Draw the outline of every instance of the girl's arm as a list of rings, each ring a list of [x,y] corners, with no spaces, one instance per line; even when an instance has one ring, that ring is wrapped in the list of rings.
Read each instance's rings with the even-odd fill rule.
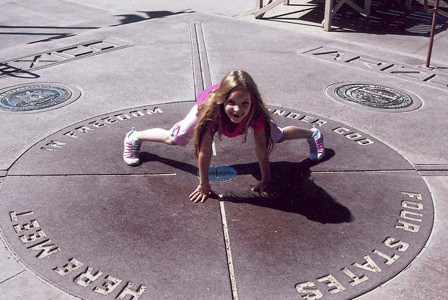
[[[212,154],[212,145],[213,139],[212,134],[210,129],[207,129],[202,139],[198,156],[198,163],[199,169],[200,183],[194,192],[189,196],[190,200],[196,203],[199,202],[204,202],[213,191],[212,190],[209,183],[209,170]]]
[[[255,185],[252,189],[254,191],[258,191],[261,196],[268,196],[268,194],[265,190],[266,186],[268,185],[271,180],[270,167],[269,159],[269,155],[266,144],[266,135],[265,130],[254,131],[255,145],[255,152],[261,171],[262,176],[262,180]]]

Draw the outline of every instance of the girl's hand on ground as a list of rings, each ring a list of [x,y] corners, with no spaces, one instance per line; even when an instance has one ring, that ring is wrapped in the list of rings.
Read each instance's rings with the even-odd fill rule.
[[[268,197],[270,196],[268,192],[267,193],[268,184],[267,182],[259,181],[251,190],[259,193],[261,197]]]
[[[189,197],[191,201],[195,203],[199,202],[203,203],[207,199],[209,195],[213,193],[213,191],[210,186],[210,185],[207,186],[199,185],[193,193],[191,193]]]

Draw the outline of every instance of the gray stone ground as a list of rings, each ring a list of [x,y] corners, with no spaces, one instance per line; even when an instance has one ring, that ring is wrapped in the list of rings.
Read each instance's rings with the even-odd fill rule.
[[[40,82],[63,82],[83,87],[83,97],[90,101],[77,101],[65,107],[44,113],[28,115],[0,114],[1,141],[0,146],[0,185],[13,163],[31,146],[60,129],[90,117],[128,108],[157,103],[192,100],[195,94],[191,55],[190,24],[199,22],[203,28],[212,82],[217,82],[229,69],[246,69],[256,79],[266,102],[318,114],[335,121],[344,123],[376,137],[402,154],[421,174],[432,192],[436,212],[433,233],[421,255],[403,272],[385,284],[364,295],[359,299],[446,299],[448,288],[447,234],[448,157],[446,153],[448,129],[446,100],[448,93],[448,48],[447,24],[439,25],[433,51],[432,70],[424,69],[428,40],[428,15],[418,14],[413,18],[427,23],[404,31],[372,33],[356,24],[330,32],[323,32],[319,25],[323,15],[309,16],[306,10],[319,4],[303,1],[292,1],[289,7],[280,6],[266,14],[266,20],[255,20],[252,15],[255,1],[220,0],[216,1],[193,0],[172,2],[160,1],[24,1],[3,1],[0,19],[0,61],[5,61],[104,37],[111,37],[132,42],[133,46],[110,53],[81,59],[35,71]],[[329,99],[324,92],[325,87],[337,82],[364,82],[397,86],[418,95],[425,104],[418,112],[396,114],[383,113],[344,105]],[[2,246],[0,250],[0,299],[61,300],[75,299],[36,277],[19,263],[7,248]],[[377,70],[372,65],[348,66],[336,61],[307,56],[304,52],[318,47],[325,47],[370,58],[374,58],[437,75],[442,81],[432,80],[427,81]],[[24,83],[27,79],[9,77],[0,79],[0,89]],[[413,8],[422,10],[415,2]]]

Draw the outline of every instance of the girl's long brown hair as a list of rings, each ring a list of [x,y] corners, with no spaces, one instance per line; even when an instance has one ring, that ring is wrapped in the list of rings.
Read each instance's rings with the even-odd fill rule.
[[[219,139],[221,139],[222,124],[228,124],[230,121],[225,113],[225,103],[229,96],[233,91],[242,89],[248,91],[251,96],[251,105],[249,113],[245,120],[245,126],[243,144],[246,140],[249,125],[253,124],[254,127],[256,119],[261,119],[264,125],[266,136],[266,145],[268,152],[272,151],[274,143],[271,136],[271,117],[263,102],[259,92],[257,86],[251,76],[246,71],[236,70],[229,73],[223,78],[218,89],[210,93],[208,97],[198,109],[198,123],[195,128],[194,137],[194,154],[197,159],[198,157],[203,137],[207,129],[211,129],[213,137],[216,133]]]

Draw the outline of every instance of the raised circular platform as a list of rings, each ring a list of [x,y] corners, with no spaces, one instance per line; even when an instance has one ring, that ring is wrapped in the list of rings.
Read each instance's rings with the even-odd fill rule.
[[[398,274],[410,264],[424,247],[432,229],[434,213],[432,199],[425,182],[411,164],[398,153],[374,137],[349,126],[289,108],[269,107],[273,117],[280,126],[318,127],[325,136],[326,158],[315,164],[308,159],[308,149],[305,140],[277,144],[271,156],[271,165],[275,187],[272,198],[261,198],[249,188],[260,179],[259,167],[252,153],[253,140],[241,145],[241,138],[217,140],[212,165],[230,167],[236,171],[237,178],[212,184],[217,194],[202,204],[193,204],[187,197],[198,186],[197,165],[190,145],[186,148],[144,143],[142,147],[142,165],[130,168],[122,160],[123,137],[132,126],[139,130],[154,127],[169,128],[189,111],[194,102],[184,102],[139,107],[95,117],[58,131],[33,146],[14,164],[3,181],[0,193],[0,227],[10,249],[27,268],[51,284],[83,299],[125,299],[133,296],[137,299],[232,299],[232,293],[242,299],[351,299],[380,285]],[[211,175],[228,174],[230,169],[216,169]]]

